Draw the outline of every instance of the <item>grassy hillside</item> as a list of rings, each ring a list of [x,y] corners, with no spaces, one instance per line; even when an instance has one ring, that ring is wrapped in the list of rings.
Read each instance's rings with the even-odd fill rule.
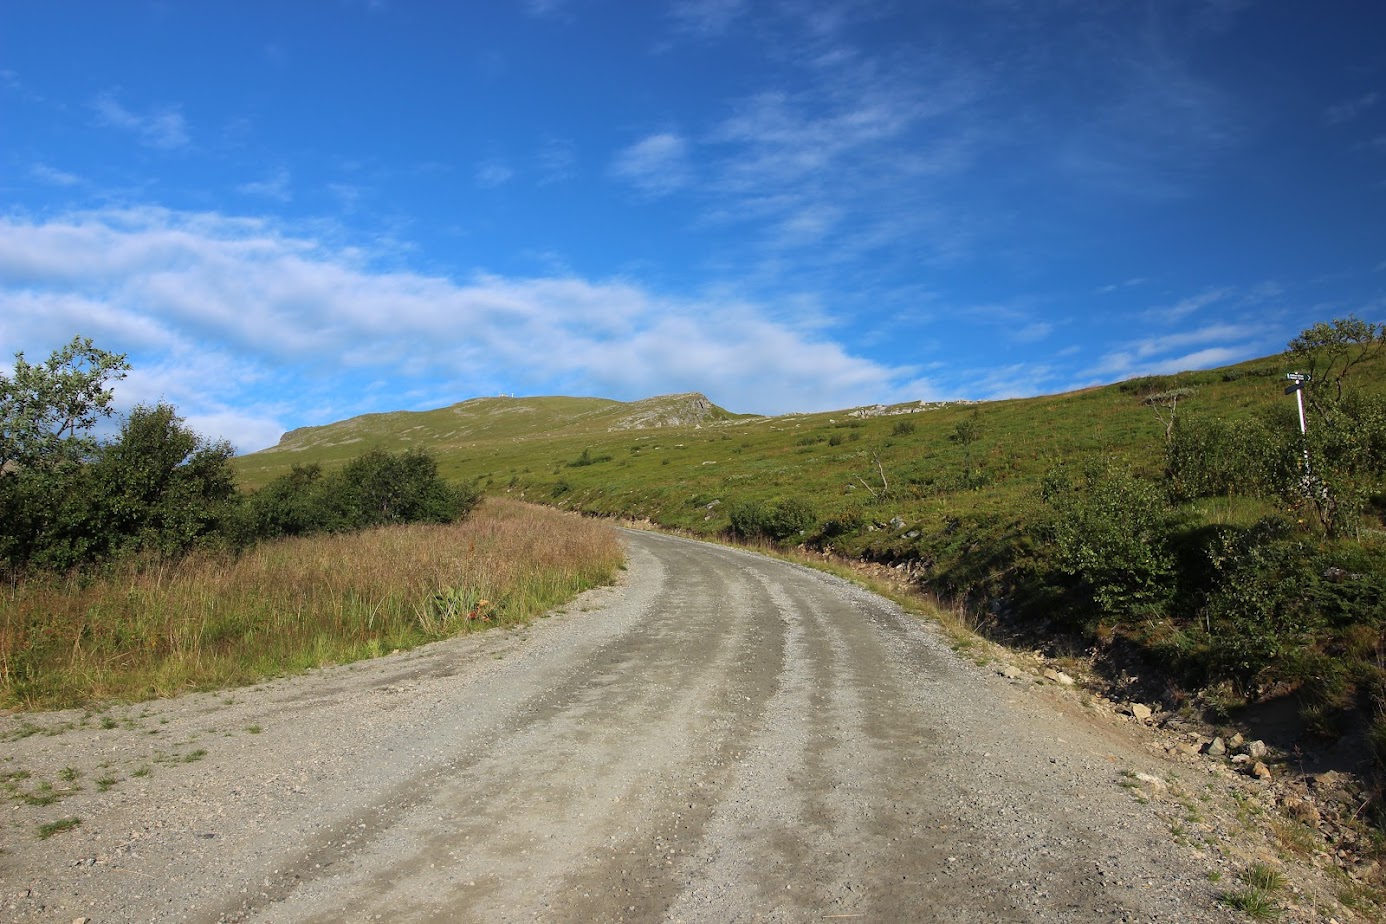
[[[711,535],[728,529],[730,505],[739,500],[773,501],[790,495],[806,499],[819,521],[839,523],[834,546],[849,553],[909,556],[912,533],[941,530],[959,518],[1002,521],[1031,503],[1043,474],[1058,461],[1098,457],[1127,462],[1152,476],[1162,468],[1165,426],[1145,399],[1177,389],[1191,390],[1178,404],[1178,415],[1237,418],[1264,406],[1294,407],[1282,393],[1284,362],[1275,357],[1217,370],[1132,381],[1063,395],[972,404],[912,404],[776,417],[738,416],[716,408],[697,425],[627,428],[637,411],[687,401],[685,396],[628,404],[598,399],[488,397],[429,412],[374,415],[288,433],[278,446],[235,460],[242,484],[253,489],[297,464],[319,462],[330,467],[369,448],[421,447],[434,452],[447,477],[477,481],[486,491],[595,513],[628,515]],[[1235,501],[1218,515],[1244,516]],[[889,529],[897,517],[907,526]]]
[[[668,396],[629,403],[597,398],[542,397],[518,398],[477,398],[432,411],[372,414],[318,427],[303,428],[286,433],[276,446],[238,459],[238,471],[244,486],[259,487],[298,464],[320,463],[330,468],[371,449],[397,450],[415,448],[431,451],[452,477],[470,479],[486,469],[486,460],[502,452],[527,459],[534,451],[543,456],[554,441],[584,443],[594,434],[613,434],[647,427],[699,427],[743,419],[714,405],[698,394]]]

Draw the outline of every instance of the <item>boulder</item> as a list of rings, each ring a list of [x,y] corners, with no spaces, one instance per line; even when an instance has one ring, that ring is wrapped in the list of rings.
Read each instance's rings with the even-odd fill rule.
[[[1139,722],[1145,722],[1156,712],[1147,705],[1138,702],[1128,702],[1119,709],[1122,715],[1127,715]]]
[[[1166,783],[1162,780],[1152,775],[1141,772],[1135,772],[1132,777],[1138,784],[1147,789],[1154,792],[1163,791],[1166,787]]]

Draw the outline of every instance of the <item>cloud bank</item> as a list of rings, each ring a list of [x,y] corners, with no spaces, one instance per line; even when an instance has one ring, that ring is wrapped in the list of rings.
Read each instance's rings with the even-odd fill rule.
[[[78,333],[109,349],[128,352],[136,371],[118,392],[123,403],[169,399],[205,434],[229,438],[243,451],[271,445],[283,430],[371,411],[432,407],[497,392],[589,394],[631,399],[697,389],[733,410],[769,413],[840,408],[876,401],[934,397],[913,368],[863,359],[826,336],[821,325],[796,326],[762,305],[732,297],[670,297],[622,279],[589,280],[575,275],[511,278],[480,271],[463,280],[375,266],[369,252],[286,230],[268,221],[151,208],[96,210],[41,219],[15,216],[0,219],[0,351],[40,357]]]

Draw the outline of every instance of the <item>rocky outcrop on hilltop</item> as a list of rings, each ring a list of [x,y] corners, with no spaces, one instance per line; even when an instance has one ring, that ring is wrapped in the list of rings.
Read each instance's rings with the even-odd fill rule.
[[[634,402],[628,405],[630,411],[610,426],[610,430],[644,429],[663,427],[698,427],[714,422],[726,420],[730,415],[710,401],[706,396],[696,392],[656,397]]]

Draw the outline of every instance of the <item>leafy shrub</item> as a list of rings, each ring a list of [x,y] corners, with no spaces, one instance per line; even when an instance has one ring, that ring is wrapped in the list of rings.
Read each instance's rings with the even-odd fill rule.
[[[740,500],[733,503],[728,510],[731,533],[738,538],[747,539],[759,538],[766,534],[765,527],[768,517],[765,506],[761,502],[752,500]]]
[[[914,421],[906,420],[902,420],[896,422],[892,428],[892,435],[899,436],[906,436],[914,434],[917,428]]]
[[[325,528],[314,498],[317,483],[324,471],[318,463],[306,465],[294,465],[289,473],[278,478],[247,498],[237,516],[237,527],[232,538],[236,546],[248,545],[261,538],[303,535],[320,531]]]
[[[825,520],[819,531],[820,538],[824,540],[830,540],[837,537],[857,533],[865,526],[866,520],[860,509],[847,509]]]
[[[1231,679],[1244,691],[1253,686],[1255,679],[1291,648],[1301,645],[1319,619],[1310,602],[1310,585],[1315,582],[1311,548],[1295,536],[1288,522],[1269,517],[1248,528],[1222,527],[1208,546],[1213,578],[1203,611],[1203,622],[1209,637],[1207,659],[1210,677]]]
[[[1176,419],[1166,450],[1166,472],[1172,495],[1181,499],[1238,494],[1256,496],[1274,496],[1285,493],[1289,485],[1298,485],[1302,469],[1302,458],[1289,420],[1262,417],[1234,422],[1212,419]]]
[[[1125,393],[1146,395],[1169,390],[1173,384],[1173,379],[1168,376],[1146,376],[1131,379],[1120,383],[1118,389]]]
[[[590,449],[584,449],[578,458],[568,463],[567,467],[574,468],[578,468],[611,461],[613,457],[610,455],[604,455],[592,456]]]
[[[137,406],[127,418],[117,439],[104,448],[91,473],[101,518],[100,527],[115,549],[150,550],[166,555],[178,554],[217,530],[237,495],[229,461],[234,451],[226,441],[210,442],[186,426],[171,405]]]
[[[815,519],[812,509],[803,501],[797,498],[784,498],[768,506],[753,500],[741,500],[732,505],[728,513],[733,535],[743,539],[767,539],[777,542],[781,542],[804,533],[813,527]]]
[[[1321,395],[1313,402],[1314,419],[1309,428],[1305,445],[1308,451],[1310,477],[1287,486],[1284,493],[1308,505],[1329,537],[1347,534],[1357,526],[1361,514],[1386,475],[1386,399],[1348,391],[1341,397]]]
[[[0,531],[0,553],[11,566],[66,570],[124,553],[152,553],[165,556],[176,555],[217,534],[235,506],[235,487],[229,465],[232,449],[227,442],[209,442],[188,428],[168,404],[135,407],[114,439],[91,450],[93,459],[51,467],[28,466],[0,478],[0,498],[7,513]]]
[[[418,522],[446,523],[457,519],[469,512],[479,500],[479,491],[474,485],[450,485],[438,475],[436,463],[430,454],[415,450],[399,453],[371,450],[331,473],[324,473],[319,466],[295,467],[290,473],[277,479],[248,500],[250,538],[269,538],[326,531],[337,532],[397,523]]]
[[[1160,613],[1172,599],[1175,587],[1175,561],[1167,543],[1173,517],[1159,488],[1120,470],[1091,465],[1075,485],[1063,468],[1051,471],[1044,481],[1043,498],[1051,513],[1039,530],[1052,543],[1058,570],[1078,580],[1078,588],[1089,596],[1100,614],[1123,621]]]

